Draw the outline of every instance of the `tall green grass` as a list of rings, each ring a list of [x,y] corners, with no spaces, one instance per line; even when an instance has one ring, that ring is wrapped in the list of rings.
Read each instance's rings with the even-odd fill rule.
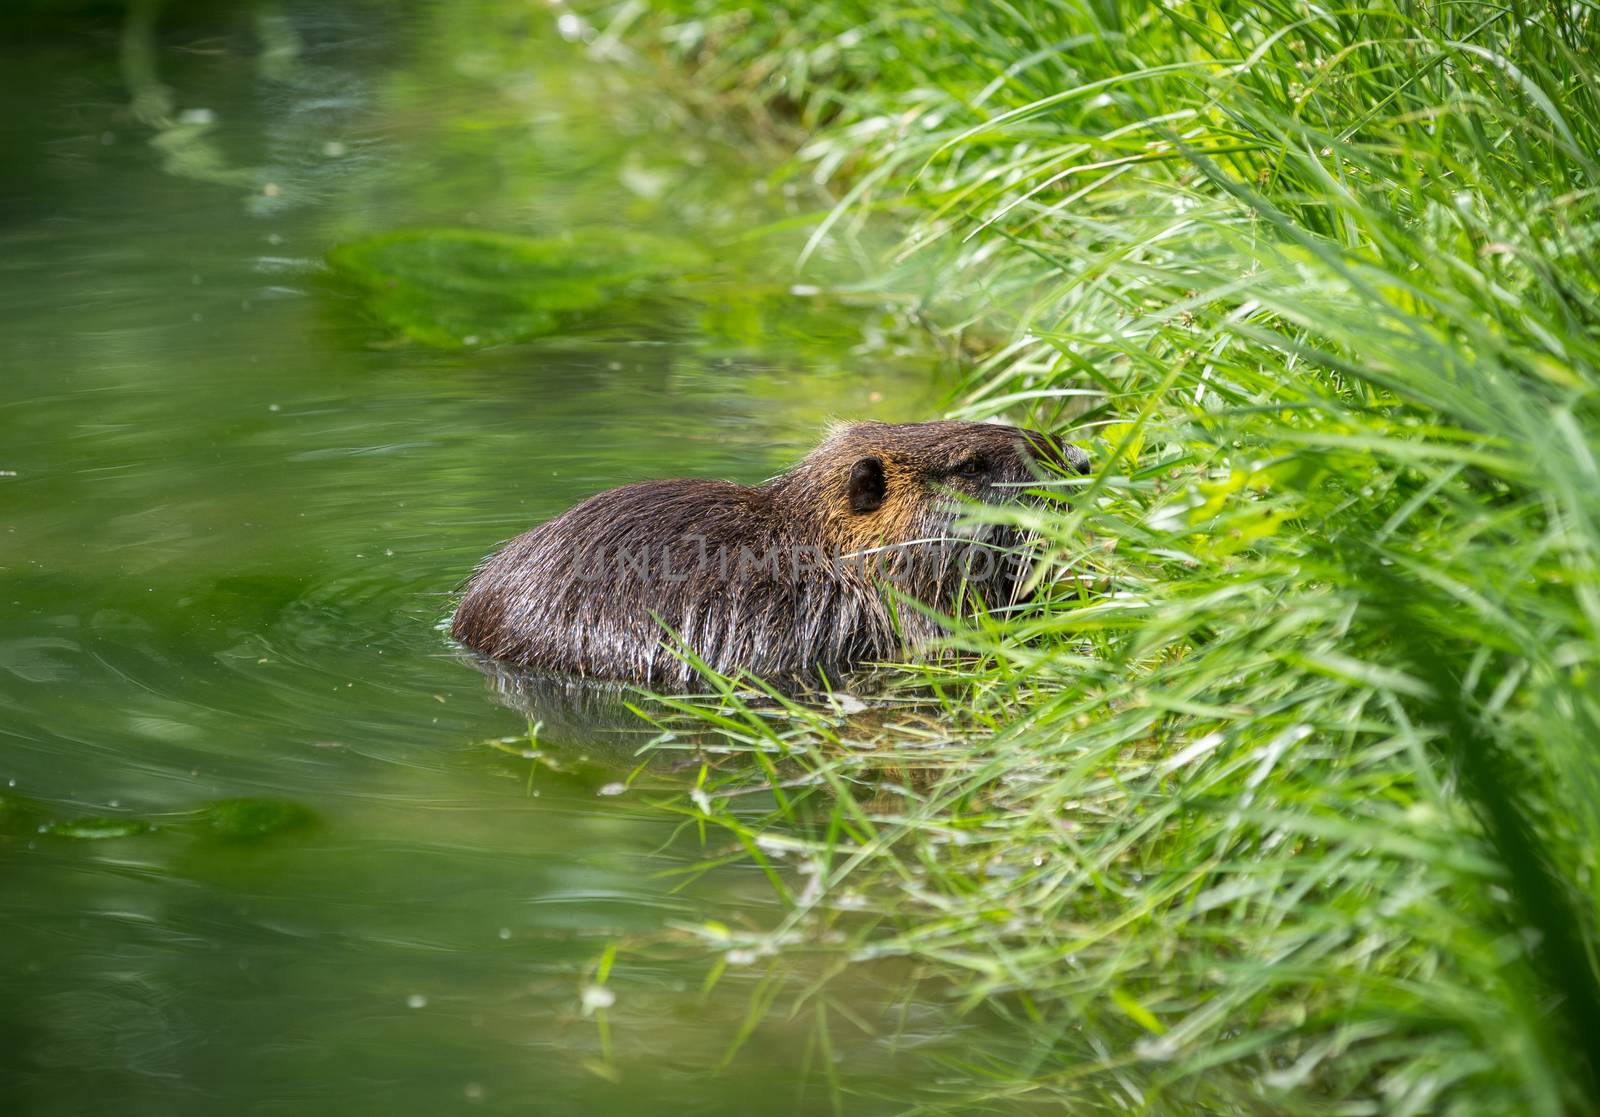
[[[1046,507],[1003,512],[1035,529],[1056,567],[1034,606],[966,623],[950,643],[965,656],[899,671],[906,694],[933,694],[933,718],[750,704],[731,686],[696,711],[740,756],[708,767],[685,811],[728,830],[790,904],[782,926],[708,942],[777,968],[799,949],[826,957],[829,981],[897,956],[1015,1039],[938,1072],[908,1111],[1557,1114],[1595,1110],[1600,739],[1600,25],[1594,4],[1534,5],[1035,2],[901,6],[680,0],[653,10],[613,9],[632,43],[661,45],[705,87],[759,108],[797,143],[797,170],[831,186],[839,205],[816,216],[808,254],[850,252],[865,221],[898,220],[905,236],[871,281],[916,297],[929,320],[977,354],[951,411],[1073,431],[1097,459],[1094,477],[1056,486]],[[786,859],[756,839],[781,832]]]

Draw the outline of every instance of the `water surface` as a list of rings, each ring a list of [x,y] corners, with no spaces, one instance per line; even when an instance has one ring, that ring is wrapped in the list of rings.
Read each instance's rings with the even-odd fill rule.
[[[584,27],[542,3],[96,6],[35,19],[0,47],[0,905],[0,1082],[10,1113],[110,1113],[807,1113],[827,1104],[808,1030],[777,1012],[718,1073],[757,979],[735,974],[701,997],[702,967],[676,960],[618,969],[606,1036],[579,996],[607,943],[711,919],[771,922],[771,893],[758,873],[728,867],[687,885],[665,873],[705,855],[697,839],[635,793],[609,794],[627,771],[572,746],[530,761],[505,741],[527,727],[456,654],[439,628],[470,565],[500,541],[596,490],[644,477],[689,474],[759,481],[805,450],[826,416],[924,417],[937,397],[941,359],[896,306],[834,291],[852,279],[849,255],[796,275],[797,232],[760,232],[819,204],[770,185],[774,153],[714,113],[685,110],[649,60],[597,57]],[[548,336],[509,346],[424,347],[374,317],[322,265],[334,245],[399,229],[464,227],[545,237],[600,227],[695,246],[700,262],[651,279]],[[892,1095],[900,1059],[890,1039],[857,1041],[847,1075]]]

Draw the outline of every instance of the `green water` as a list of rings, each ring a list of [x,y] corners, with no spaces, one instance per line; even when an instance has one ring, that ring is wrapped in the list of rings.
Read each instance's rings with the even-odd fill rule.
[[[814,1113],[829,1105],[807,1015],[773,1011],[722,1070],[760,976],[738,968],[703,997],[704,961],[647,946],[704,919],[771,923],[772,892],[758,872],[727,867],[685,885],[669,873],[708,853],[640,791],[610,794],[627,769],[573,745],[532,761],[491,743],[526,728],[439,630],[463,575],[495,544],[596,489],[676,473],[762,479],[807,447],[825,416],[925,416],[937,400],[941,358],[897,309],[869,296],[813,294],[792,269],[804,232],[781,226],[819,203],[767,184],[774,156],[715,113],[683,109],[652,62],[600,57],[546,3],[193,5],[125,20],[115,4],[42,16],[0,46],[0,690],[0,1105],[12,1113]],[[505,346],[430,347],[408,339],[323,266],[334,246],[396,229],[466,227],[547,238],[576,229],[620,230],[694,248],[697,262],[635,280],[545,336]],[[841,1081],[893,1097],[906,1045],[946,1037],[948,1021],[900,1003],[897,1027],[851,1039]],[[595,960],[616,940],[645,945],[614,971],[605,1033],[579,999]],[[803,279],[814,287],[849,283],[852,258],[847,250]],[[869,1022],[886,1007],[864,987],[853,1010]]]

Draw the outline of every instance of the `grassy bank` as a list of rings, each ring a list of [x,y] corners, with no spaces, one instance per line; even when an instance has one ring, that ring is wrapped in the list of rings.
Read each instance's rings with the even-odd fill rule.
[[[937,1067],[907,1109],[1312,1113],[1571,1113],[1594,1108],[1596,882],[1600,623],[1600,64],[1594,7],[1382,4],[1316,12],[1285,4],[763,5],[685,0],[662,9],[606,8],[594,17],[637,50],[665,50],[704,85],[757,105],[801,137],[795,172],[831,184],[839,206],[816,217],[807,255],[848,253],[861,222],[885,213],[905,229],[898,255],[876,261],[876,284],[935,274],[913,292],[930,322],[980,349],[951,410],[1072,431],[1096,458],[1096,474],[1027,518],[1059,569],[1034,608],[968,625],[952,641],[971,658],[901,673],[940,698],[862,713],[751,709],[733,694],[711,713],[741,762],[709,765],[685,812],[725,829],[710,845],[759,862],[791,904],[781,927],[703,932],[732,964],[783,968],[802,954],[824,975],[783,1003],[816,1011],[819,1066],[870,1023],[830,1014],[830,989],[890,957],[908,960],[908,982],[950,983],[952,1012],[1003,1022],[964,1064]]]

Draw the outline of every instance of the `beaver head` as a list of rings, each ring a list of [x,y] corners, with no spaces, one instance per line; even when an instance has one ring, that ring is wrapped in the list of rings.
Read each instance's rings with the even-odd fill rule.
[[[872,568],[891,578],[899,589],[930,604],[949,604],[948,593],[958,581],[975,593],[1000,590],[1008,601],[1016,564],[1000,557],[1025,543],[1022,531],[1002,525],[964,522],[971,502],[999,504],[1017,500],[1050,478],[1050,471],[1084,474],[1090,469],[1086,453],[1032,430],[990,423],[937,421],[911,424],[862,422],[840,425],[800,463],[770,483],[779,501],[791,505],[796,518],[809,518],[817,535],[846,557],[878,556]]]
[[[458,640],[495,658],[554,671],[681,689],[694,685],[698,672],[674,651],[673,636],[720,673],[748,672],[790,686],[914,650],[940,633],[935,616],[973,596],[992,605],[1012,601],[1026,569],[1015,560],[1026,541],[1020,528],[969,522],[970,504],[1016,501],[1055,472],[1088,473],[1087,455],[1035,431],[995,424],[943,421],[912,424],[861,422],[838,426],[797,465],[758,487],[700,479],[644,482],[602,493],[518,538],[478,568],[457,611],[452,630]],[[922,602],[929,611],[898,609],[899,596]]]
[[[769,483],[776,494],[799,496],[798,512],[815,515],[830,537],[849,549],[908,542],[926,534],[948,532],[966,500],[995,504],[1017,499],[1024,489],[1050,479],[1045,462],[1062,472],[1088,473],[1088,456],[1077,447],[1061,444],[1038,432],[999,424],[951,421],[906,424],[858,422],[836,426],[826,439],[798,464]]]

